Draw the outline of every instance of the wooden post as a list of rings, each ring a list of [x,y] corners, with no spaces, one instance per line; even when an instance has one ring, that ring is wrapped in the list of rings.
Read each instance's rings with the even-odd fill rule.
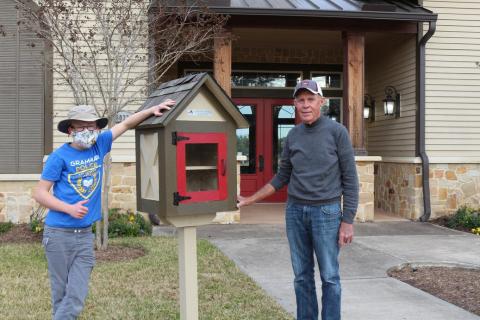
[[[347,32],[343,32],[344,54],[344,113],[344,117],[356,155],[366,155],[364,132],[363,128],[364,124],[363,113],[364,89],[364,52],[365,42],[363,33]]]
[[[197,273],[196,226],[178,227],[178,243],[179,265],[180,302],[180,320],[198,320],[198,294]]]
[[[214,77],[226,93],[231,97],[231,82],[232,60],[232,45],[230,32],[225,32],[221,37],[215,38],[214,43],[214,61],[213,65]]]

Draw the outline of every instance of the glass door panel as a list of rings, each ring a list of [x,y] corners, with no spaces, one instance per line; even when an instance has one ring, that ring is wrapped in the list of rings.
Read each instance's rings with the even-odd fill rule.
[[[273,138],[272,145],[273,143],[272,166],[272,171],[275,175],[277,172],[283,148],[284,141],[288,133],[295,125],[295,107],[292,105],[275,105],[272,107],[273,115],[273,123],[272,130]]]
[[[322,116],[326,116],[340,123],[342,123],[343,118],[342,115],[343,115],[342,110],[342,98],[333,98],[335,97],[329,98],[327,96],[327,101],[325,105],[321,107],[321,110]]]
[[[237,155],[242,155],[247,157],[247,159],[242,161],[240,166],[241,174],[254,174],[256,170],[256,143],[255,139],[256,125],[256,112],[254,105],[246,105],[238,105],[237,107],[249,124],[249,128],[237,129],[236,133],[237,137]]]

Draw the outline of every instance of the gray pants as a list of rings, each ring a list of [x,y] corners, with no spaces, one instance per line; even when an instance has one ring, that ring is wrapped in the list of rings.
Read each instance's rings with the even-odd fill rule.
[[[43,237],[43,243],[48,263],[48,269],[51,285],[52,309],[52,319],[57,320],[76,319],[82,310],[88,293],[89,279],[93,268],[95,264],[95,256],[93,248],[94,235],[90,228],[80,229],[72,229],[54,228],[45,226]]]

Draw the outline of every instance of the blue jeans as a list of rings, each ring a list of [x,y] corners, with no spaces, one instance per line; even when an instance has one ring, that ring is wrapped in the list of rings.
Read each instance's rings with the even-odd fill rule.
[[[341,316],[341,290],[338,259],[339,250],[338,239],[338,233],[341,220],[341,207],[339,203],[316,205],[306,205],[288,202],[286,210],[286,228],[290,249],[292,265],[295,277],[294,284],[297,306],[297,320],[318,320],[318,307],[314,276],[314,262],[313,253],[317,257],[322,285],[322,320],[339,320]]]

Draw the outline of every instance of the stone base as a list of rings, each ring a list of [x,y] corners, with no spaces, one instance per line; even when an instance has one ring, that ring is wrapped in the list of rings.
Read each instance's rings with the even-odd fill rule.
[[[240,221],[240,212],[238,209],[237,211],[219,212],[216,213],[216,216],[213,222],[219,224],[228,224],[239,223]]]
[[[480,164],[430,164],[430,170],[429,174],[430,180],[430,194],[432,213],[431,218],[454,214],[461,206],[466,205],[476,208],[480,207]]]
[[[357,157],[357,168],[360,185],[360,199],[356,218],[358,222],[374,221],[374,207],[381,209],[385,213],[417,221],[423,214],[422,166],[417,163],[405,163],[379,162],[372,157]],[[430,164],[430,190],[432,214],[431,218],[454,214],[460,206],[465,205],[476,207],[480,206],[480,164]],[[31,196],[33,189],[36,185],[38,180],[6,180],[0,181],[0,222],[27,223],[32,213],[38,206]],[[113,163],[111,172],[112,184],[109,195],[109,207],[136,211],[136,192],[135,163]],[[218,212],[213,222],[223,224],[238,223],[240,219],[240,211]]]
[[[408,219],[415,220],[419,219],[423,214],[423,200],[422,177],[422,169],[421,164],[413,163],[404,163],[376,162],[375,187],[375,206],[388,214]]]
[[[357,157],[356,159],[358,179],[359,179],[359,204],[357,210],[357,214],[354,220],[358,222],[363,222],[374,221],[374,162],[375,164],[373,157]]]
[[[0,181],[0,222],[5,222],[9,221],[15,223],[28,223],[31,215],[38,205],[32,198],[32,191],[35,187],[38,181]]]

